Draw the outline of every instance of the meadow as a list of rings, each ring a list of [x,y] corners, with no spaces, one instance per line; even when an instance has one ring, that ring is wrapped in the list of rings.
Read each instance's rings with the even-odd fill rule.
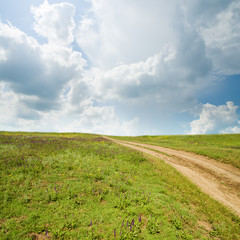
[[[82,134],[27,133],[13,132],[0,132],[0,186],[1,190],[0,203],[0,239],[154,239],[240,239],[240,219],[225,207],[202,192],[174,169],[160,160],[119,145],[105,139],[98,135]],[[232,142],[229,146],[236,146]]]
[[[131,141],[150,144],[165,147],[187,151],[192,152],[209,157],[223,163],[230,164],[240,169],[240,134],[216,134],[218,135],[212,134],[214,135],[185,135],[153,136],[147,136],[149,135],[134,137],[113,137],[121,140]]]

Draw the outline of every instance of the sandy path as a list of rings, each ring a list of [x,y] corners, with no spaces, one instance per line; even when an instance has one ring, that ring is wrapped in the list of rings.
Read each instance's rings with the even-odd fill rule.
[[[220,163],[212,159],[192,153],[178,150],[175,150],[163,147],[150,145],[146,144],[123,141],[117,140],[111,138],[105,137],[105,138],[125,146],[141,151],[159,158],[163,160],[169,164],[174,167],[181,173],[187,177],[204,192],[225,205],[225,206],[230,207],[240,218],[240,170],[230,165]]]

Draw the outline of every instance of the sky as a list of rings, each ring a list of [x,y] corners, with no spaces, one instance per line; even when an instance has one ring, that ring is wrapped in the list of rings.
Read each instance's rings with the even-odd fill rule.
[[[162,0],[48,0],[0,0],[0,130],[7,131],[75,132],[81,132],[114,135],[151,135],[240,133],[240,0],[172,0],[168,1]]]

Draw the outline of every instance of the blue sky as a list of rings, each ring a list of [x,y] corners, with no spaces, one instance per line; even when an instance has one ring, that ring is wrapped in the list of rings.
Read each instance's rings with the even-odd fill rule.
[[[198,0],[194,1],[186,0],[113,1],[109,0],[59,0],[33,1],[1,0],[0,5],[0,130],[29,131],[84,132],[118,135],[239,133],[240,132],[240,0],[222,0],[216,1]]]

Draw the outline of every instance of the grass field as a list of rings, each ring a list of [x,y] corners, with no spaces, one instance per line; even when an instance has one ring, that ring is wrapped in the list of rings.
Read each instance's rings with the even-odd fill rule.
[[[230,164],[240,169],[240,134],[219,134],[217,135],[187,135],[165,136],[150,136],[128,137],[113,137],[122,140],[133,141],[137,142],[150,144],[177,149],[188,151],[203,155],[217,160],[224,163]]]
[[[1,190],[0,203],[0,239],[154,239],[240,239],[240,219],[223,206],[202,192],[174,169],[158,159],[144,155],[106,140],[97,135],[79,134],[53,134],[0,132],[0,186]],[[231,139],[231,143],[225,142],[223,145],[236,146]]]

